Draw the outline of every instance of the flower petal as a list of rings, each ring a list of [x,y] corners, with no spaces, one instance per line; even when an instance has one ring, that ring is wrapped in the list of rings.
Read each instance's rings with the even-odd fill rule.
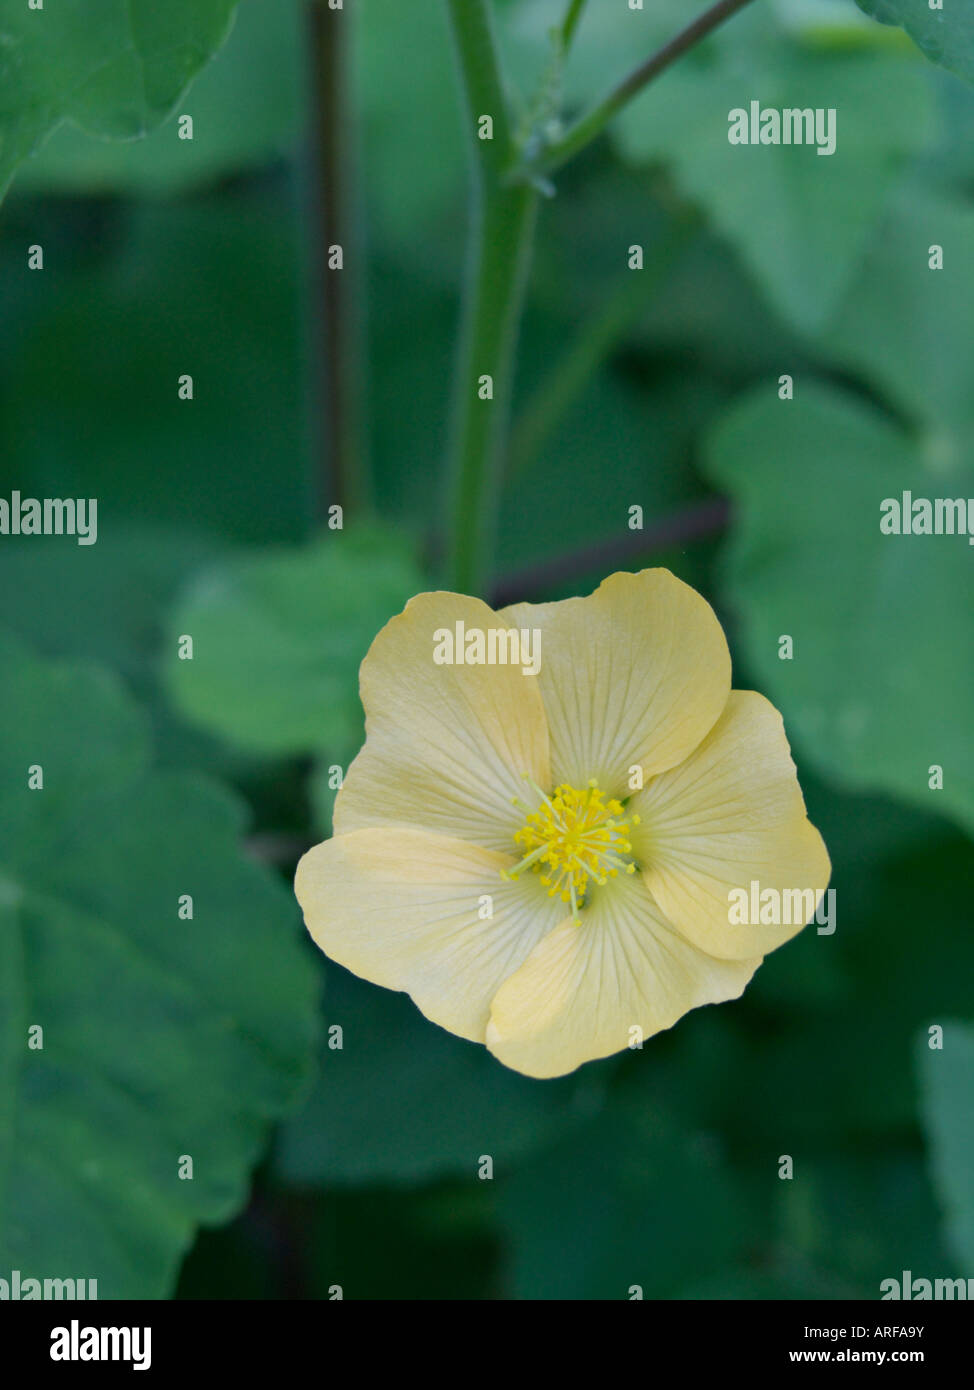
[[[504,1065],[541,1079],[571,1072],[582,1063],[620,1051],[630,1045],[637,1027],[642,1039],[672,1026],[687,1010],[740,996],[761,960],[719,961],[697,950],[670,927],[641,883],[627,876],[598,892],[584,912],[580,926],[564,920],[536,946],[523,965],[501,986],[493,1000],[486,1038],[488,1048]]]
[[[564,906],[549,899],[536,876],[530,873],[515,883],[501,879],[501,870],[513,866],[514,858],[424,831],[373,828],[335,837],[305,853],[298,866],[294,888],[313,939],[330,958],[373,983],[409,993],[422,1012],[434,1022],[466,1038],[483,1043],[491,1000],[499,987],[563,915]],[[493,917],[482,920],[484,894],[491,897]]]
[[[350,767],[335,806],[334,824],[338,835],[373,825],[415,825],[507,852],[525,816],[512,805],[512,798],[525,796],[524,773],[543,786],[549,781],[548,736],[537,676],[525,675],[520,665],[438,665],[433,662],[434,633],[443,628],[453,632],[457,622],[483,631],[506,628],[505,620],[478,599],[442,592],[417,595],[379,634],[362,664],[360,681],[368,741]]]
[[[720,720],[698,749],[677,767],[661,775],[631,799],[627,809],[643,819],[629,834],[645,885],[672,924],[700,949],[726,960],[767,954],[802,929],[812,912],[790,925],[730,925],[730,893],[758,882],[761,890],[816,890],[816,899],[827,886],[832,868],[820,833],[809,823],[780,714],[761,694],[734,690]]]
[[[583,787],[593,776],[613,795],[625,794],[630,766],[641,765],[645,779],[679,763],[699,744],[721,714],[730,690],[731,663],[726,640],[717,618],[704,598],[665,569],[652,569],[637,574],[617,573],[607,578],[592,596],[541,605],[519,604],[503,610],[502,615],[513,626],[542,630],[539,683],[549,726],[553,780]]]

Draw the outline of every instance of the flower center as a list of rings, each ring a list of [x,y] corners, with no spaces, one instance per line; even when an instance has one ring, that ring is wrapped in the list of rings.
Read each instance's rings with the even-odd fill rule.
[[[625,809],[618,799],[606,799],[594,778],[581,790],[566,784],[558,785],[550,798],[532,783],[541,803],[535,811],[514,800],[527,813],[524,826],[513,837],[525,854],[520,862],[501,876],[515,882],[527,868],[540,874],[549,896],[560,895],[562,901],[571,903],[572,918],[578,925],[580,908],[584,906],[590,877],[600,886],[621,872],[633,874],[637,864],[622,857],[631,853],[632,846],[628,838],[629,829],[640,822],[636,814],[624,821]]]

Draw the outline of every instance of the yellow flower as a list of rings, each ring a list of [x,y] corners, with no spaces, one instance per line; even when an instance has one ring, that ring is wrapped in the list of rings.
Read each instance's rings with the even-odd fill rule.
[[[831,870],[824,844],[808,819],[779,713],[760,694],[730,690],[730,657],[720,624],[703,598],[664,569],[611,575],[591,597],[493,611],[477,599],[445,592],[418,595],[378,635],[360,670],[367,736],[335,803],[335,836],[303,856],[295,887],[311,935],[327,956],[377,985],[408,992],[427,1018],[462,1037],[484,1043],[504,1065],[536,1077],[555,1077],[670,1027],[691,1008],[739,997],[763,957],[801,929],[811,913],[784,925],[737,922],[728,907],[736,890],[824,890]],[[495,664],[443,664],[443,635],[457,633],[455,658],[484,656],[462,635],[512,632],[540,633],[540,669],[502,657],[518,643],[496,643]]]

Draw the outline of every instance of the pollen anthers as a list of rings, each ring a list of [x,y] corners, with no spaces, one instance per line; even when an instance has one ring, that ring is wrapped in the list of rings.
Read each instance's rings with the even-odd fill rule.
[[[623,857],[633,852],[628,836],[629,828],[640,823],[637,815],[625,820],[625,807],[615,798],[608,799],[593,778],[583,790],[561,783],[549,798],[535,783],[530,783],[541,802],[534,812],[517,798],[512,801],[526,812],[526,822],[513,838],[526,853],[520,862],[501,876],[515,882],[526,869],[539,873],[549,896],[559,895],[564,902],[570,903],[573,921],[580,923],[579,911],[584,905],[590,877],[600,886],[621,872],[633,875],[637,865]]]

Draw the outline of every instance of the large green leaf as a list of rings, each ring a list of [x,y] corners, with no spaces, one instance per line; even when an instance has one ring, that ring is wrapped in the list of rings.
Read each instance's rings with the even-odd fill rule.
[[[945,479],[961,457],[969,457],[971,432],[974,425],[974,339],[969,328],[974,317],[974,268],[967,250],[974,242],[974,211],[959,199],[931,193],[912,181],[893,204],[839,313],[821,339],[828,353],[853,370],[912,420],[933,472],[943,471]],[[930,269],[931,247],[943,248],[943,269]]]
[[[955,833],[934,846],[867,864],[863,875],[854,863],[858,842],[851,838],[834,876],[837,928],[834,937],[803,934],[795,946],[769,957],[746,997],[747,1008],[762,1010],[744,1017],[751,1027],[750,1045],[725,1083],[724,1120],[747,1146],[779,1143],[783,1127],[806,1152],[824,1140],[896,1143],[917,1123],[912,1044],[917,1030],[925,1021],[953,1017],[969,1006],[974,959],[974,924],[968,890],[974,869],[974,844]],[[801,999],[787,985],[788,957],[801,948],[832,958],[847,987],[834,1001]],[[830,848],[837,842],[825,817],[822,827]],[[882,815],[882,803],[872,803],[873,814]],[[917,950],[918,932],[923,936],[923,950]]]
[[[408,544],[395,532],[369,527],[329,532],[307,549],[275,552],[239,560],[204,574],[190,591],[174,620],[169,663],[170,686],[182,710],[207,728],[252,751],[280,754],[338,750],[348,743],[362,727],[356,672],[378,630],[423,586]],[[176,638],[193,637],[193,659],[179,659]]]
[[[570,1134],[557,1145],[540,1151],[497,1187],[499,1213],[510,1247],[510,1297],[521,1299],[630,1299],[632,1286],[640,1286],[644,1298],[665,1297],[675,1286],[712,1274],[739,1256],[752,1231],[748,1213],[713,1135],[681,1128],[665,1115],[626,1095],[615,1099],[578,1134]]]
[[[753,1223],[748,1261],[715,1276],[692,1281],[677,1292],[682,1299],[879,1298],[882,1279],[909,1266],[917,1270],[943,1268],[944,1248],[938,1237],[934,1197],[915,1146],[889,1144],[878,1154],[832,1139],[827,1128],[798,1145],[792,1131],[785,1146],[795,1162],[792,1179],[777,1178],[779,1144],[769,1141],[749,1170],[762,1199],[762,1213]],[[779,1141],[790,1123],[779,1110],[775,1136]],[[824,1133],[832,1143],[827,1152],[819,1148]]]
[[[58,537],[5,537],[0,552],[0,623],[46,655],[98,661],[123,675],[143,698],[149,687],[172,603],[187,575],[224,556],[222,543],[188,526],[154,525],[127,520],[124,527],[101,528],[96,545],[81,548]]]
[[[241,1206],[270,1121],[293,1106],[305,1081],[314,1029],[314,974],[301,945],[287,889],[240,855],[241,807],[223,789],[201,778],[152,771],[142,717],[112,678],[87,666],[51,664],[32,656],[17,638],[0,638],[0,820],[5,828],[0,859],[0,1267],[35,1277],[97,1278],[100,1297],[157,1297],[165,1295],[197,1225],[225,1221]],[[193,896],[193,920],[179,918],[180,897]],[[43,789],[28,789],[28,769],[43,769]],[[33,1028],[43,1028],[43,1049],[28,1046]],[[178,1176],[184,1156],[193,1159],[192,1178]]]
[[[967,0],[941,0],[940,8],[933,8],[928,0],[856,0],[860,7],[883,24],[902,26],[928,58],[974,82],[974,12]]]
[[[942,1050],[929,1047],[929,1034],[924,1032],[918,1041],[918,1065],[922,1090],[922,1109],[931,1153],[932,1173],[946,1216],[948,1237],[959,1264],[959,1272],[969,1276],[974,1266],[974,1112],[974,1027],[957,1023],[944,1024]]]
[[[543,1084],[504,1069],[483,1048],[429,1024],[406,996],[367,984],[329,964],[326,977],[325,1024],[331,1044],[323,1047],[318,1079],[307,1106],[284,1128],[278,1160],[283,1177],[300,1184],[418,1183],[449,1175],[476,1178],[480,1156],[490,1154],[498,1172],[506,1171],[526,1153],[581,1122],[587,1112],[600,1105],[611,1063],[583,1076]]]
[[[904,158],[919,152],[928,137],[930,99],[923,75],[909,59],[869,53],[810,53],[783,43],[779,47],[759,46],[751,59],[731,49],[725,63],[714,69],[691,64],[674,72],[620,116],[616,133],[624,155],[635,160],[672,163],[680,187],[708,211],[717,229],[729,239],[772,304],[788,320],[809,329],[825,321],[838,304],[865,249]],[[837,136],[835,153],[822,157],[810,146],[732,146],[727,139],[729,110],[746,107],[756,91],[763,107],[836,108]]]
[[[29,8],[25,0],[0,0],[0,194],[6,189],[15,170],[63,120],[71,120],[93,135],[126,139],[143,136],[167,116],[194,77],[226,39],[238,0],[93,0],[51,0],[42,8]]]
[[[101,527],[96,545],[81,548],[58,537],[5,537],[0,552],[0,623],[45,655],[100,662],[122,676],[150,717],[160,762],[233,777],[243,771],[244,757],[178,716],[160,686],[158,669],[168,617],[186,576],[223,557],[226,549],[219,541],[189,526],[149,524],[127,519],[124,526]]]
[[[248,541],[301,539],[308,533],[310,485],[301,348],[301,266],[291,205],[237,189],[210,198],[170,204],[117,205],[101,214],[98,236],[49,247],[44,273],[19,275],[32,289],[16,343],[0,342],[0,418],[4,430],[3,455],[13,485],[43,497],[56,479],[58,496],[97,496],[102,533],[123,517],[185,522]],[[193,376],[193,400],[180,398],[180,377]]]
[[[129,192],[167,194],[261,165],[291,150],[302,128],[305,75],[301,0],[242,0],[231,38],[194,84],[191,92],[172,117],[140,141],[107,141],[94,138],[74,124],[63,123],[36,154],[20,168],[15,191],[76,191],[88,193]],[[193,140],[178,138],[177,119],[180,114],[190,114],[194,122]]]
[[[760,5],[744,11],[660,77],[621,111],[609,129],[625,159],[670,168],[680,189],[704,209],[716,230],[731,243],[772,306],[789,322],[807,330],[824,322],[839,302],[905,160],[922,149],[931,129],[932,99],[921,63],[882,44],[868,47],[854,25],[849,42],[823,42],[809,15],[800,23],[783,8]],[[624,4],[587,6],[565,74],[566,106],[571,114],[586,108],[707,5],[703,0],[655,0],[636,12]],[[763,108],[836,108],[837,142],[834,154],[820,157],[814,147],[730,145],[728,115],[758,97]],[[552,13],[542,0],[511,16],[515,64],[526,83],[534,78]]]
[[[881,503],[909,491],[917,498],[973,498],[974,478],[967,454],[936,459],[886,418],[841,392],[799,379],[794,401],[779,401],[776,381],[734,410],[715,435],[709,449],[709,473],[736,501],[738,521],[727,550],[729,597],[742,616],[744,652],[760,686],[783,711],[786,727],[805,757],[835,780],[857,790],[884,790],[974,829],[974,747],[969,736],[970,689],[974,688],[974,632],[964,603],[970,582],[971,549],[966,535],[889,535],[880,533]],[[794,659],[779,659],[779,636],[793,637]],[[943,768],[943,788],[931,790],[929,769]]]

